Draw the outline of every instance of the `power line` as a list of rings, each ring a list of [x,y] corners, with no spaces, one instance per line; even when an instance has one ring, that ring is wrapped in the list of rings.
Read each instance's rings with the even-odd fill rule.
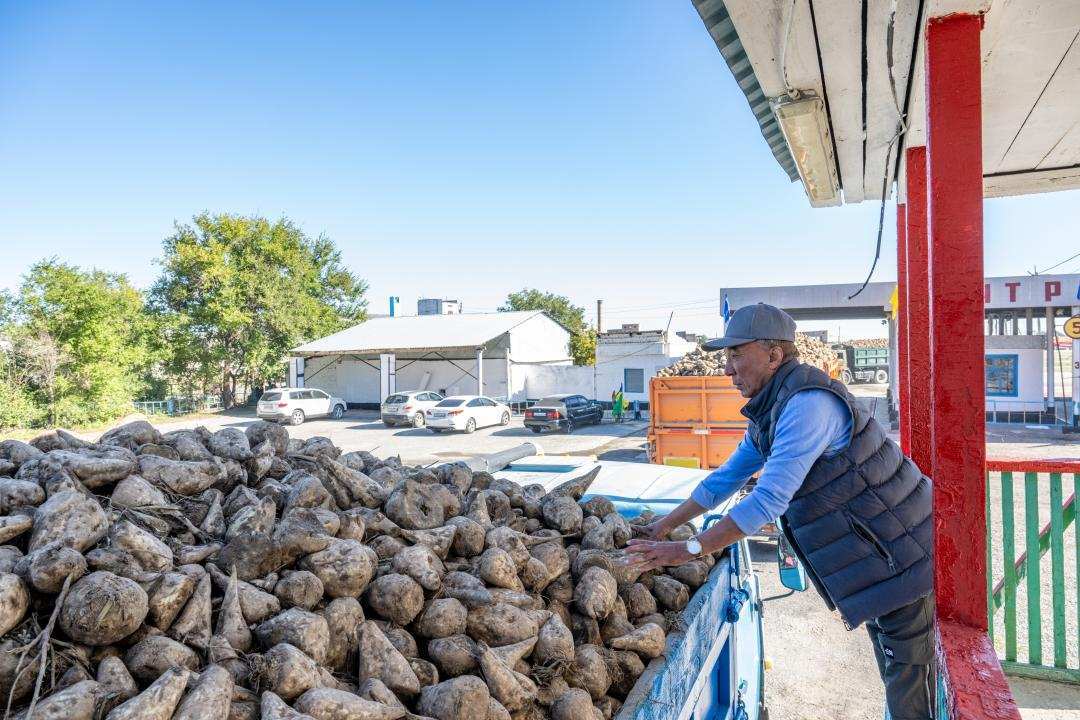
[[[1053,265],[1048,267],[1041,270],[1036,269],[1030,274],[1034,275],[1038,275],[1054,269],[1070,261],[1080,257],[1080,253],[1077,253]]]
[[[605,307],[605,312],[634,312],[653,309],[668,309],[685,306],[697,305],[711,303],[717,303],[720,301],[715,297],[705,299],[658,303],[640,306],[618,307],[612,310]]]

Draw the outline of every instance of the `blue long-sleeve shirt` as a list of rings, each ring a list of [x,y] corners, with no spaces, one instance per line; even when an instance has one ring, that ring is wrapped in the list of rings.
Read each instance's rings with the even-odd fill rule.
[[[691,494],[691,498],[707,509],[712,509],[741,489],[755,472],[763,470],[753,491],[734,506],[728,515],[742,531],[748,535],[782,515],[795,492],[799,489],[812,465],[822,456],[831,456],[843,450],[849,443],[853,417],[844,402],[828,390],[810,389],[799,392],[789,399],[776,422],[771,453],[767,462],[746,435],[726,462],[703,480]]]

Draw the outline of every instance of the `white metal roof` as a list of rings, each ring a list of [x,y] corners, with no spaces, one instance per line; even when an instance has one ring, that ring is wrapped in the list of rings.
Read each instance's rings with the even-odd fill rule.
[[[313,356],[339,354],[367,354],[403,351],[430,351],[443,349],[478,348],[502,336],[515,327],[537,316],[545,316],[542,310],[474,314],[404,316],[375,318],[323,338],[293,348],[290,352],[293,356]]]

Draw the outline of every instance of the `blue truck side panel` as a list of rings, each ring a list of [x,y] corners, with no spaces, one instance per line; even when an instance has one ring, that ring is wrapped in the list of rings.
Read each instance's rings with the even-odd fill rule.
[[[697,590],[683,614],[684,633],[670,633],[666,655],[652,662],[626,701],[616,720],[725,720],[758,720],[762,689],[762,668],[761,619],[756,578],[749,568],[740,568],[740,562],[750,562],[744,555],[746,545],[742,542],[715,565],[706,584]]]

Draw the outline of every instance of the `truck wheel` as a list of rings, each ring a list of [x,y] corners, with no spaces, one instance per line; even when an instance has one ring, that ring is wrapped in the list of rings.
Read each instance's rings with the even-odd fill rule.
[[[841,381],[846,385],[851,385],[854,379],[850,370],[844,368],[841,373]]]
[[[880,384],[885,384],[889,382],[889,377],[887,371],[883,369],[878,369],[880,370],[875,371],[874,378],[875,383]]]

